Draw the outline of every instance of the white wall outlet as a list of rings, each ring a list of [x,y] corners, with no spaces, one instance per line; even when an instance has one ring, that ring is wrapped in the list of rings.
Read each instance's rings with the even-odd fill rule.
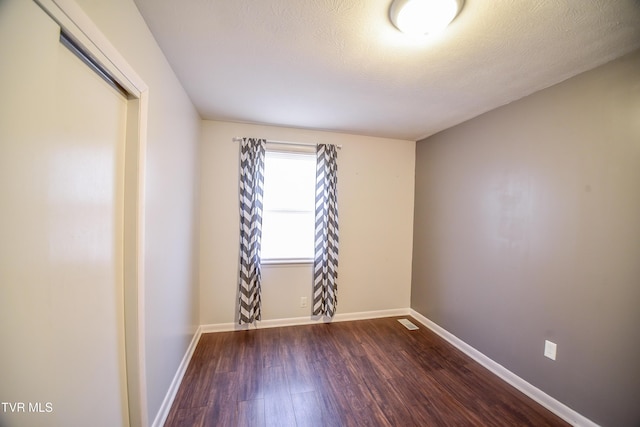
[[[308,303],[307,302],[307,297],[301,297],[300,300],[300,307],[302,308],[306,308]]]
[[[545,340],[544,356],[552,360],[556,360],[557,346],[557,344],[547,340]]]

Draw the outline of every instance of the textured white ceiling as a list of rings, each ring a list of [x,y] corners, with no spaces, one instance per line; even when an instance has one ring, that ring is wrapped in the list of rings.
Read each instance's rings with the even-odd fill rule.
[[[359,134],[417,140],[607,62],[640,47],[640,0],[467,0],[461,12],[444,34],[434,38],[411,39],[396,30],[388,19],[389,0],[134,0],[193,102],[203,118],[328,130]]]

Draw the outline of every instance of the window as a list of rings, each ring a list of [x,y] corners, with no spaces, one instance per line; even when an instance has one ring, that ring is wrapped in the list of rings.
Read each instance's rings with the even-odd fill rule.
[[[314,257],[315,197],[316,153],[300,152],[287,152],[268,150],[265,157],[261,258],[265,263],[288,262],[299,262],[312,261]]]

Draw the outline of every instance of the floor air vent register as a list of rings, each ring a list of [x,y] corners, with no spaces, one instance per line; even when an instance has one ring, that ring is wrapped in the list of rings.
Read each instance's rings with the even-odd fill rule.
[[[419,329],[417,326],[407,319],[398,319],[398,323],[399,322],[409,330],[415,330]]]

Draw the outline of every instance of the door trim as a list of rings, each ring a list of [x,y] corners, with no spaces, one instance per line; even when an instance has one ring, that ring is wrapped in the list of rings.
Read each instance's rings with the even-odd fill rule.
[[[145,358],[145,327],[144,284],[145,272],[144,268],[145,250],[144,243],[145,223],[144,200],[148,105],[148,88],[146,84],[74,0],[34,0],[91,59],[101,66],[128,93],[125,147],[124,212],[123,284],[124,288],[125,346],[128,412],[130,427],[145,427],[149,426],[148,415]]]

